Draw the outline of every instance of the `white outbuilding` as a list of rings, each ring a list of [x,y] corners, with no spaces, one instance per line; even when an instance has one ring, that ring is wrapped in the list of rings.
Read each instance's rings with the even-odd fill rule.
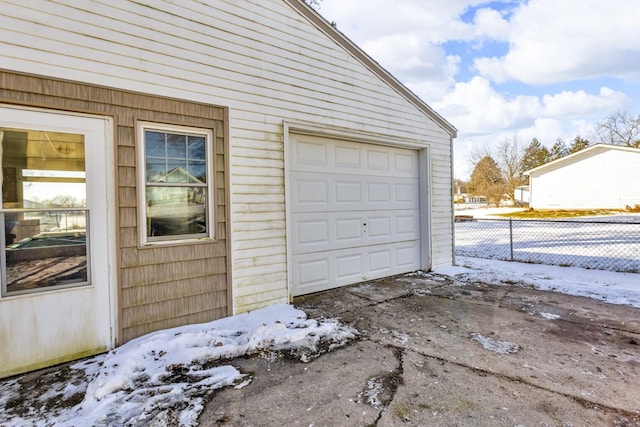
[[[530,186],[529,203],[531,208],[538,209],[623,209],[640,205],[640,149],[636,148],[603,144],[598,144],[525,172],[530,178]]]

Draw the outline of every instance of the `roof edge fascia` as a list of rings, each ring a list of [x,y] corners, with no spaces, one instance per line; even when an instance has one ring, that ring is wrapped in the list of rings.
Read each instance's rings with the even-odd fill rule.
[[[573,160],[573,158],[591,151],[593,151],[596,149],[606,149],[604,150],[612,149],[631,152],[635,152],[640,153],[640,149],[632,147],[601,143],[597,143],[593,145],[581,150],[571,154],[542,165],[524,172],[523,175],[531,175],[531,173],[538,171],[557,164]]]
[[[317,12],[302,0],[283,0],[302,15],[333,40],[343,47],[359,61],[417,108],[422,111],[448,133],[452,138],[456,138],[458,130],[450,123],[434,110],[423,100],[410,90],[389,72],[354,43],[338,29],[332,25]]]

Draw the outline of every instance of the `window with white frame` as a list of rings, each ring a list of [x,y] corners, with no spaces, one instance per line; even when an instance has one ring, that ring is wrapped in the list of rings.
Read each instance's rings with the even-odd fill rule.
[[[206,238],[213,238],[213,142],[214,138],[211,130],[191,127],[167,125],[148,122],[138,122],[140,201],[140,233],[142,244]]]

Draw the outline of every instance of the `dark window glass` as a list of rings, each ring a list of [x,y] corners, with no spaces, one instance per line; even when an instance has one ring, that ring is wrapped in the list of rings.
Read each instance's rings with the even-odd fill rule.
[[[207,175],[207,135],[182,134],[175,132],[163,132],[159,130],[145,130],[145,134],[146,206],[147,241],[175,240],[181,238],[194,238],[205,237],[210,234],[208,219],[208,195],[209,189]]]

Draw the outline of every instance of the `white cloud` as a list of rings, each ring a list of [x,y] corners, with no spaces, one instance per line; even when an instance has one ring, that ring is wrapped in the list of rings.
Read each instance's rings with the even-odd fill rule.
[[[496,82],[514,80],[532,84],[544,84],[609,76],[625,79],[640,79],[640,34],[637,29],[640,18],[640,9],[636,0],[562,0],[530,0],[515,12],[510,22],[509,52],[501,58],[477,58],[474,65],[480,74]]]
[[[510,31],[510,25],[507,19],[504,18],[502,13],[492,9],[486,8],[476,10],[474,21],[475,27],[474,36],[483,38],[486,37],[494,40],[507,41]]]
[[[489,133],[497,129],[504,130],[511,130],[520,125],[524,119],[538,116],[542,108],[539,99],[534,96],[518,96],[512,99],[508,99],[503,95],[495,91],[488,80],[481,77],[474,77],[468,82],[456,83],[454,89],[439,102],[434,103],[435,108],[464,133],[469,135]]]
[[[568,142],[576,136],[591,138],[593,124],[613,111],[626,109],[633,111],[640,106],[638,101],[640,73],[640,34],[637,30],[640,14],[637,0],[510,0],[493,3],[483,0],[395,0],[390,7],[388,0],[322,0],[320,14],[337,23],[337,27],[444,117],[459,129],[459,136],[455,144],[455,176],[465,177],[466,152],[473,144],[498,142],[516,137],[528,143],[533,137],[550,146],[559,137]],[[497,85],[501,82],[516,82],[508,85]]]
[[[509,97],[496,91],[486,79],[477,76],[465,83],[457,83],[452,91],[440,101],[434,104],[435,109],[445,117],[460,130],[458,139],[454,144],[454,176],[464,179],[469,178],[472,167],[469,163],[466,154],[472,146],[485,144],[492,146],[515,137],[526,144],[534,137],[550,147],[559,137],[568,143],[578,135],[589,140],[594,138],[593,125],[601,118],[629,101],[625,94],[605,87],[601,88],[599,92],[591,94],[582,90],[574,91],[563,91],[556,94],[520,96]]]
[[[589,94],[582,90],[574,92],[566,91],[553,95],[543,95],[544,113],[546,116],[557,117],[571,117],[575,116],[580,117],[598,115],[601,117],[627,103],[628,99],[624,94],[605,87],[602,87],[598,95]]]

